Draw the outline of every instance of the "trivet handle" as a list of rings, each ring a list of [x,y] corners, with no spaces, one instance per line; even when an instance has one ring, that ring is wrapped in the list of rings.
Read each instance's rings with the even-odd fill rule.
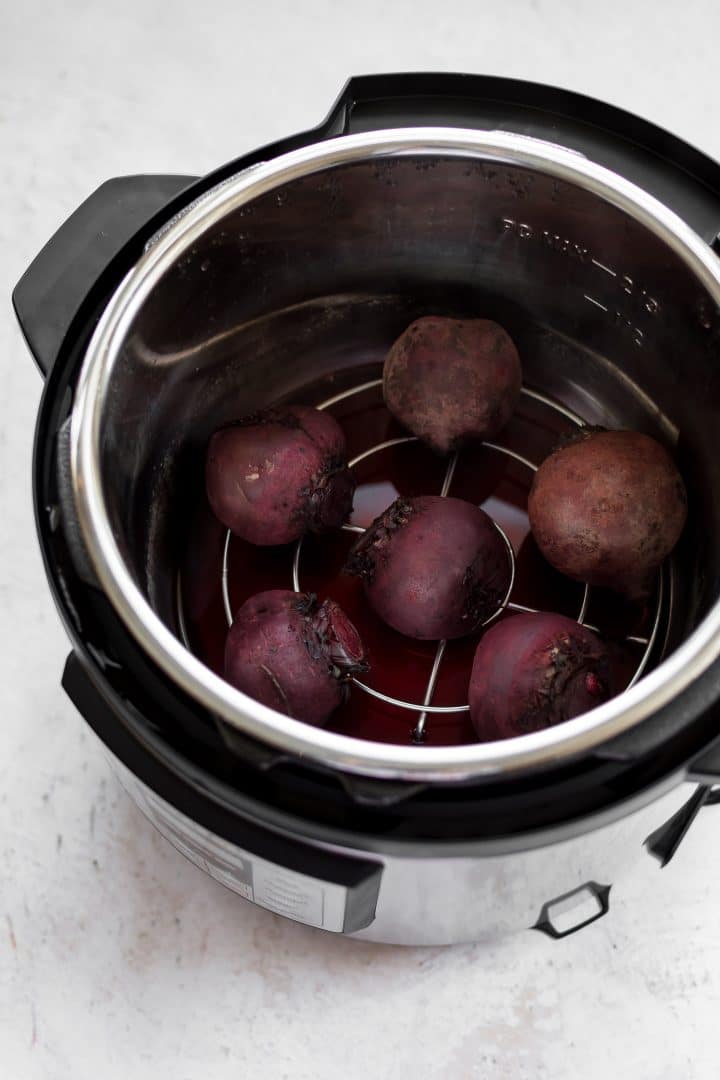
[[[194,178],[186,176],[147,176],[141,175],[111,179],[103,184],[64,222],[27,269],[14,290],[13,301],[17,317],[31,352],[43,376],[48,374],[76,317],[90,296],[101,296],[114,281],[112,270],[114,261],[143,227],[148,225],[171,199],[190,184]],[[143,243],[138,241],[138,255]]]

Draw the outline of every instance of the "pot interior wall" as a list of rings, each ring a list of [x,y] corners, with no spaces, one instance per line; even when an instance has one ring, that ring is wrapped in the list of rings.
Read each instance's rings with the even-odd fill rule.
[[[566,403],[590,423],[637,428],[661,438],[677,457],[690,493],[691,518],[679,551],[673,641],[685,636],[716,598],[720,565],[720,467],[715,451],[720,391],[717,360],[720,325],[717,308],[677,254],[642,225],[588,191],[520,167],[457,156],[399,156],[325,170],[278,189],[230,213],[179,259],[150,295],[129,330],[104,408],[102,460],[109,511],[124,555],[155,609],[177,630],[174,589],[177,548],[187,501],[201,488],[203,449],[211,432],[226,421],[297,393],[315,379],[381,360],[390,343],[414,317],[428,312],[494,317],[508,329],[520,348],[526,383]]]

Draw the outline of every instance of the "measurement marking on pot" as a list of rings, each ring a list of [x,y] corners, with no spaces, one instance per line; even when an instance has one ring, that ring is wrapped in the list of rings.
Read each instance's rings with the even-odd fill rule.
[[[617,278],[617,273],[613,270],[598,260],[594,258],[591,259],[592,264],[602,270],[606,273],[614,278]]]
[[[658,301],[654,297],[650,295],[646,289],[638,285],[629,275],[626,274],[621,277],[621,284],[623,291],[630,295],[638,297],[641,301],[644,309],[648,314],[654,315],[658,313],[660,306]]]
[[[552,250],[578,260],[582,263],[587,261],[589,254],[589,250],[567,237],[543,229],[542,236],[543,243]]]
[[[512,234],[523,240],[538,240],[546,247],[559,254],[563,254],[582,264],[590,263],[615,280],[626,295],[631,296],[641,304],[644,312],[650,315],[655,315],[661,310],[659,301],[627,274],[622,274],[592,256],[589,249],[571,238],[547,229],[540,230],[538,226],[507,217],[501,219],[500,224],[504,233]],[[609,310],[587,295],[586,298],[605,310]],[[639,331],[635,342],[642,344],[637,338],[643,335]]]
[[[610,309],[595,298],[587,294],[583,294],[583,298],[604,312],[611,314],[615,324],[630,331],[634,342],[638,347],[642,347],[645,342],[645,336],[643,331],[638,327],[622,312],[618,310],[610,311]]]
[[[631,333],[635,344],[641,348],[644,344],[644,333],[640,328],[636,326],[621,312],[617,310],[614,313],[615,323],[629,330]]]
[[[503,218],[501,222],[503,230],[507,232],[514,232],[522,239],[531,239],[534,235],[534,229],[530,224],[522,222],[518,222],[510,218]]]
[[[527,240],[538,239],[551,250],[577,260],[584,264],[590,256],[589,250],[569,237],[554,232],[548,229],[544,229],[540,232],[538,228],[526,222],[519,222],[511,218],[502,218],[501,223],[503,231],[517,235],[520,239]]]

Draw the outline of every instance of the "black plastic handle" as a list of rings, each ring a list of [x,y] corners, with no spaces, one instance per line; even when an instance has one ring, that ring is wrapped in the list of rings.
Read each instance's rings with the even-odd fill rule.
[[[699,786],[688,801],[667,821],[648,836],[644,842],[649,853],[659,861],[661,867],[665,867],[674,856],[693,822],[702,808],[717,802],[717,794],[710,786]]]
[[[420,126],[460,127],[518,133],[568,147],[622,175],[667,204],[710,244],[720,231],[720,166],[705,154],[661,128],[600,100],[548,85],[488,75],[428,72],[369,75],[351,78],[341,92],[321,130],[324,137],[393,128]]]
[[[193,181],[192,176],[131,176],[112,179],[100,186],[64,223],[36,257],[15,288],[13,302],[18,320],[31,352],[41,373],[46,376],[53,364],[74,319],[83,302],[114,259],[133,236],[145,225],[175,196]]]

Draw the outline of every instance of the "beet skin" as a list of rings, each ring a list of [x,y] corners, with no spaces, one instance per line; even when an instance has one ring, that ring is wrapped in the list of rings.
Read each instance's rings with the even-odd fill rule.
[[[488,515],[474,505],[459,499],[432,496],[398,499],[374,521],[350,552],[345,570],[362,577],[367,599],[374,611],[393,628],[412,638],[430,640],[459,637],[471,633],[497,611],[510,585],[511,566],[504,540]]]
[[[318,606],[314,597],[285,590],[270,590],[251,597],[238,610],[228,634],[225,650],[225,678],[234,686],[260,702],[294,718],[318,725],[324,724],[345,698],[349,677],[367,669],[362,642],[355,628],[339,606],[331,599]]]
[[[537,470],[528,501],[528,512],[534,538],[546,559],[561,572],[578,581],[610,588],[636,599],[646,594],[653,575],[678,541],[687,516],[687,498],[682,478],[665,449],[651,437],[636,432],[585,429],[572,441],[553,452]]]
[[[236,535],[256,545],[279,545],[296,540],[309,530],[315,532],[342,525],[351,512],[355,483],[347,465],[345,438],[341,428],[332,416],[310,407],[293,406],[280,410],[272,410],[247,418],[218,431],[211,437],[206,458],[206,487],[209,503],[216,517]]]
[[[472,439],[487,440],[495,436],[510,419],[519,398],[522,378],[520,362],[515,346],[505,330],[496,323],[485,319],[455,319],[433,316],[421,318],[412,323],[395,342],[386,357],[383,376],[383,392],[387,407],[400,422],[438,453],[447,454]]]
[[[487,631],[478,645],[472,670],[469,692],[471,720],[480,741],[491,741],[534,732],[573,718],[608,700],[614,694],[608,656],[601,641],[594,633],[567,617],[546,613],[532,613],[505,618]]]

